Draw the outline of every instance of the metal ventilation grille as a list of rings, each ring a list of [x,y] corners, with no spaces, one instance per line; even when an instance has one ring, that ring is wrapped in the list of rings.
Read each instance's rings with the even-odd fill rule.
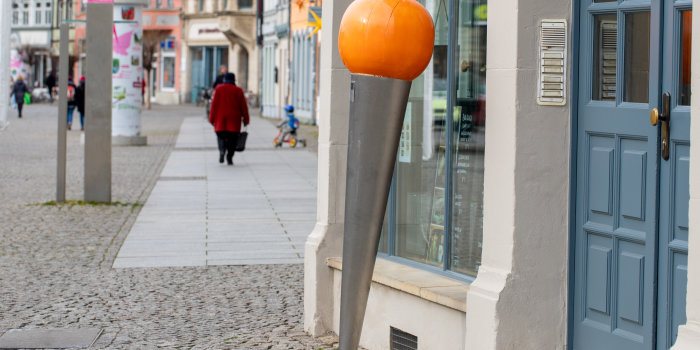
[[[616,65],[617,33],[617,21],[600,21],[600,29],[601,37],[598,41],[601,46],[598,51],[601,56],[598,60],[601,66],[598,68],[600,73],[600,88],[599,95],[601,100],[615,100],[616,90]]]
[[[565,90],[566,82],[566,68],[567,32],[566,21],[562,20],[543,20],[541,24],[539,55],[540,61],[538,95],[538,103],[546,105],[564,105],[566,100],[566,94]]]
[[[405,332],[393,327],[390,328],[391,334],[391,350],[417,350],[418,346],[417,337],[411,334]]]

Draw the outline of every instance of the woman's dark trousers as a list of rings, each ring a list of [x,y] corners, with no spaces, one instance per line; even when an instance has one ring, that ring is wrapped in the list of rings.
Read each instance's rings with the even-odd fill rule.
[[[22,118],[22,112],[23,104],[25,103],[21,102],[17,102],[18,116],[20,118]]]
[[[237,147],[239,132],[221,131],[216,132],[218,141],[218,146],[220,154],[220,158],[219,159],[220,163],[223,163],[224,155],[226,159],[228,164],[231,165],[233,164],[233,158],[235,151]]]

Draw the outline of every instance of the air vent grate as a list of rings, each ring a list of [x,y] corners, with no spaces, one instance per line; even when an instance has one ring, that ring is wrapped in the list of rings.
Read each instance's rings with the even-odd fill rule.
[[[418,350],[418,344],[417,337],[413,335],[393,327],[390,328],[391,336],[390,334],[391,342],[391,350]]]
[[[564,105],[566,100],[566,68],[567,34],[566,20],[542,20],[540,30],[540,37],[539,54],[540,64],[538,84],[538,96],[537,103],[545,105]]]

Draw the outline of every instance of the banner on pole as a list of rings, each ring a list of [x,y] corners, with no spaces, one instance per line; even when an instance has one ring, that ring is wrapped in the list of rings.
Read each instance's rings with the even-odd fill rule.
[[[123,20],[134,21],[129,23],[115,23],[113,29],[112,78],[112,104],[113,126],[112,132],[113,136],[135,136],[140,134],[140,119],[142,99],[143,72],[142,65],[142,41],[143,37],[142,20],[142,6],[134,5],[119,5],[114,6],[114,21]]]

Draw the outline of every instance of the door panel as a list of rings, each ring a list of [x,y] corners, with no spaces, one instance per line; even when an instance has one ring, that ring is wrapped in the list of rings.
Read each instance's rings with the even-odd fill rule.
[[[663,61],[662,92],[671,93],[669,159],[660,161],[659,215],[658,296],[657,337],[657,349],[669,349],[675,341],[679,324],[685,323],[685,308],[687,277],[689,182],[690,75],[691,1],[665,1],[664,12]]]
[[[649,108],[657,104],[659,81],[653,78],[659,73],[659,36],[660,6],[659,2],[626,2],[581,0],[581,22],[579,88],[576,223],[576,238],[574,292],[574,349],[635,349],[652,349],[654,343],[657,203],[658,129],[649,124]]]
[[[574,349],[670,349],[676,338],[678,325],[685,323],[688,240],[690,86],[691,0],[653,0],[649,1],[581,0],[581,22],[579,85],[576,218],[574,264]],[[652,126],[649,120],[649,110],[660,107],[662,93],[671,94],[668,122],[665,126]],[[661,153],[662,145],[668,145],[668,157]]]

